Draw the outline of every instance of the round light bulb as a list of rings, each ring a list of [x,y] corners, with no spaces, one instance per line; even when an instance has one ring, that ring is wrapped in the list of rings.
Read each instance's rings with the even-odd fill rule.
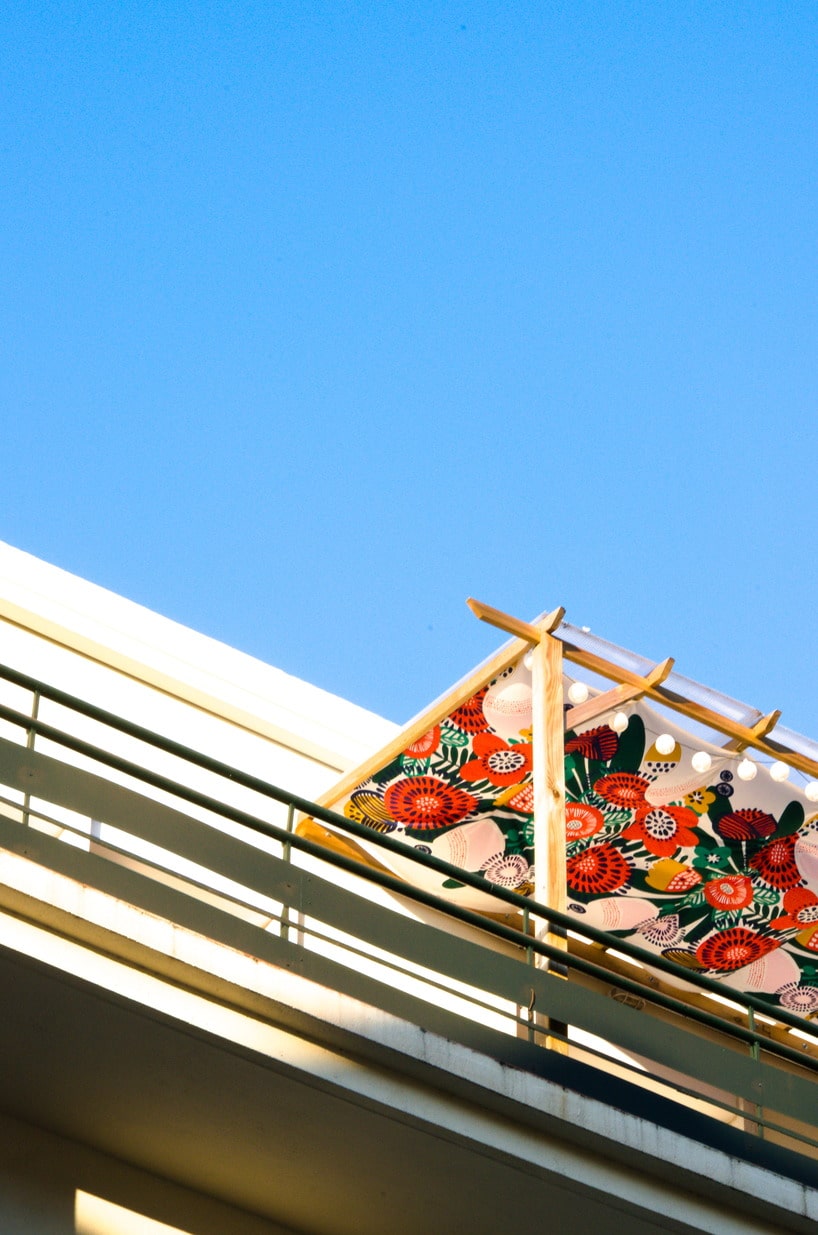
[[[807,783],[804,789],[804,793],[808,800],[815,802],[818,801],[818,781],[813,780]]]
[[[708,772],[712,765],[712,759],[709,753],[705,751],[697,751],[692,757],[691,763],[694,770],[698,773],[702,774]]]
[[[752,780],[756,777],[758,769],[756,764],[750,758],[745,758],[738,764],[737,771],[738,778],[744,781],[748,781]]]
[[[770,775],[773,780],[777,782],[785,782],[789,776],[790,770],[788,765],[782,761],[776,761],[770,768]]]
[[[672,754],[676,746],[676,741],[670,734],[664,733],[658,736],[654,744],[657,752],[662,755],[668,755]]]
[[[568,692],[568,697],[571,703],[577,705],[584,703],[589,698],[589,688],[585,683],[578,681],[573,681],[569,687]]]
[[[533,663],[533,652],[529,651],[524,655],[523,659],[523,663],[525,668],[530,671],[532,667]]]
[[[621,711],[616,712],[611,721],[610,727],[617,733],[622,733],[628,727],[629,719],[627,713]]]

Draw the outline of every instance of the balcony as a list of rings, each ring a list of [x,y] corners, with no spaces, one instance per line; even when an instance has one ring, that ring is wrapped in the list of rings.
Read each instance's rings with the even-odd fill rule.
[[[351,1232],[456,1230],[468,1195],[470,1231],[497,1231],[512,1209],[549,1208],[556,1220],[612,1231],[626,1213],[634,1231],[665,1230],[663,1208],[672,1203],[678,1229],[808,1230],[818,1211],[812,1180],[818,1151],[818,1037],[812,1023],[732,991],[637,948],[422,853],[408,859],[494,896],[494,912],[478,915],[398,878],[376,859],[356,860],[349,845],[408,855],[399,842],[17,671],[0,668],[0,962],[11,1004],[0,1038],[8,1066],[0,1095],[4,1110],[297,1230]],[[314,819],[334,846],[295,832],[302,819]]]

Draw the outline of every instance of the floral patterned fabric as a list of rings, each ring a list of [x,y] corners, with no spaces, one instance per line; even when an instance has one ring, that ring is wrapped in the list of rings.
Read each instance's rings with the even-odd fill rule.
[[[741,757],[696,739],[641,702],[631,706],[627,728],[617,734],[603,715],[581,732],[566,732],[565,751],[568,912],[675,962],[682,972],[694,970],[723,980],[726,985],[765,996],[771,1004],[808,1016],[818,1011],[818,816],[797,786],[774,782],[762,766],[754,780],[742,781],[735,773]],[[354,790],[341,806],[346,816],[486,878],[486,895],[429,872],[429,886],[475,909],[501,909],[490,893],[491,883],[530,895],[534,876],[530,675],[521,659]],[[690,760],[696,751],[706,751],[713,761],[708,773],[695,773]],[[389,858],[395,872],[417,881],[418,867]],[[656,749],[660,733],[674,739],[669,754]]]
[[[531,716],[531,677],[522,660],[479,691],[357,788],[338,806],[346,816],[469,871],[483,874],[488,882],[526,894],[533,892],[533,828]],[[440,880],[429,872],[429,886],[470,907],[490,911],[504,908],[487,891],[484,897],[454,880]],[[418,879],[418,866],[389,857],[391,867],[412,881]],[[373,855],[383,862],[384,854],[373,848]]]

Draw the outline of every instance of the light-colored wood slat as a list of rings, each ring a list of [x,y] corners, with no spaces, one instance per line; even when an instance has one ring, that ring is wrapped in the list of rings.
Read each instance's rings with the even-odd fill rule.
[[[566,610],[562,607],[558,607],[532,624],[518,619],[471,597],[466,602],[471,610],[479,619],[522,639],[533,645],[537,643],[543,633],[551,633],[563,619]]]
[[[759,738],[766,737],[776,725],[781,716],[781,710],[774,710],[762,718],[750,727],[752,732]],[[738,738],[734,738],[724,745],[724,749],[738,753],[742,752],[747,747],[747,743]]]
[[[535,872],[534,899],[559,912],[565,912],[567,903],[565,848],[565,806],[562,644],[545,631],[532,653],[532,726]],[[535,935],[558,947],[566,947],[566,939],[549,931],[547,923],[536,922]],[[549,1046],[556,1051],[565,1051],[565,1045],[556,1038],[549,1038]]]
[[[530,648],[529,640],[516,639],[506,644],[411,721],[383,747],[361,764],[347,773],[330,789],[315,799],[317,804],[332,808],[370,776],[382,768],[457,708],[463,704],[485,685],[518,660]]]
[[[664,686],[656,686],[642,693],[647,696],[684,715],[716,731],[726,735],[775,758],[780,759],[811,777],[818,778],[818,762],[770,739],[758,736],[751,727],[742,725],[715,711],[682,696]],[[564,654],[568,660],[604,677],[634,686],[641,686],[644,679],[626,669],[563,640]]]
[[[675,662],[671,656],[655,666],[653,670],[642,679],[642,686],[628,685],[623,683],[572,708],[565,714],[565,728],[574,730],[603,714],[641,697],[653,687],[664,681],[672,670]]]

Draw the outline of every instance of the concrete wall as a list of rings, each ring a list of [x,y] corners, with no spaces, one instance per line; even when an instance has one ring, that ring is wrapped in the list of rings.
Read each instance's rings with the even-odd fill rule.
[[[294,1235],[290,1228],[286,1228],[174,1184],[74,1142],[0,1114],[0,1230],[5,1235]]]

